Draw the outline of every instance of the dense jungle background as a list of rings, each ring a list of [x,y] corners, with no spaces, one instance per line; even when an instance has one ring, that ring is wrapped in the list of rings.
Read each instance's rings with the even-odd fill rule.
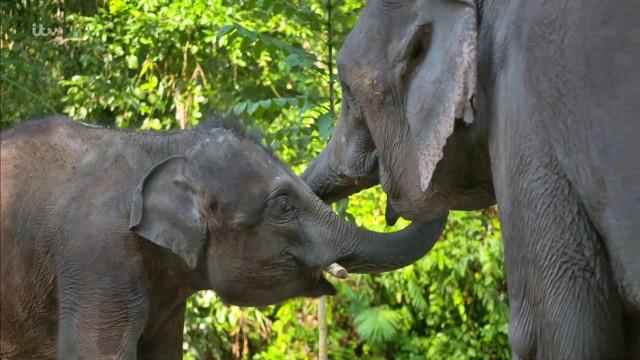
[[[128,129],[163,130],[193,127],[213,113],[237,118],[250,133],[256,134],[299,174],[330,139],[340,107],[340,87],[334,64],[337,51],[357,18],[365,0],[19,0],[1,0],[1,129],[5,129],[27,119],[52,114],[64,114],[85,122]],[[498,359],[511,357],[507,339],[508,305],[499,222],[495,208],[480,212],[452,212],[445,234],[428,256],[403,270],[374,276],[351,276],[347,281],[335,281],[339,294],[328,299],[329,359],[408,359]],[[317,299],[296,299],[267,308],[240,308],[223,304],[212,292],[202,292],[190,298],[186,318],[184,346],[185,359],[308,359],[318,357]],[[336,212],[350,220],[380,232],[407,226],[406,220],[391,228],[384,225],[385,194],[377,186],[336,204]]]

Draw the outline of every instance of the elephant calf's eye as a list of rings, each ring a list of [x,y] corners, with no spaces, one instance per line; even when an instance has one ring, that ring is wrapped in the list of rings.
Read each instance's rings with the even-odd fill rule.
[[[295,216],[295,212],[296,208],[290,204],[289,198],[285,195],[281,195],[274,198],[269,201],[266,213],[266,217],[269,222],[276,224],[286,224],[290,222]]]
[[[282,196],[278,198],[277,204],[279,212],[283,214],[288,214],[295,210],[289,203],[287,199],[283,196]]]

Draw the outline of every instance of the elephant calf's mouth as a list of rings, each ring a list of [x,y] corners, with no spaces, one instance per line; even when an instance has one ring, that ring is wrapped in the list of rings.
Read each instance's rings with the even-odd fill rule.
[[[327,280],[322,270],[317,270],[312,273],[313,280],[314,286],[314,292],[308,295],[315,297],[326,295],[335,295],[337,292],[336,288]]]

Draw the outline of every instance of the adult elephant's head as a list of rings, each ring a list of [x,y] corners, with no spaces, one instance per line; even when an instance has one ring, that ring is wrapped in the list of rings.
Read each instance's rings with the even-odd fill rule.
[[[474,100],[476,91],[477,45],[478,22],[476,4],[471,0],[373,0],[368,2],[356,26],[348,36],[339,54],[338,63],[343,92],[343,106],[335,133],[327,147],[302,177],[323,200],[333,201],[380,182],[393,208],[402,215],[413,220],[430,220],[452,209],[468,210],[486,207],[495,203],[491,179],[486,142],[486,125],[474,120]],[[394,215],[386,218],[393,221]]]

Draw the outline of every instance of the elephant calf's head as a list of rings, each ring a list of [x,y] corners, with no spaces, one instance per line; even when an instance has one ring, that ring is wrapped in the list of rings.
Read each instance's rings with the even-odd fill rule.
[[[339,262],[351,272],[375,272],[391,270],[410,264],[428,251],[442,231],[446,216],[431,223],[411,227],[401,232],[382,235],[358,228],[342,220],[299,179],[279,161],[254,142],[228,130],[216,129],[197,147],[180,156],[172,156],[156,164],[141,181],[134,195],[130,227],[138,235],[173,252],[191,271],[203,273],[208,287],[218,292],[225,301],[238,305],[267,305],[295,296],[316,296],[333,293],[334,289],[323,277],[322,270],[334,262]]]

